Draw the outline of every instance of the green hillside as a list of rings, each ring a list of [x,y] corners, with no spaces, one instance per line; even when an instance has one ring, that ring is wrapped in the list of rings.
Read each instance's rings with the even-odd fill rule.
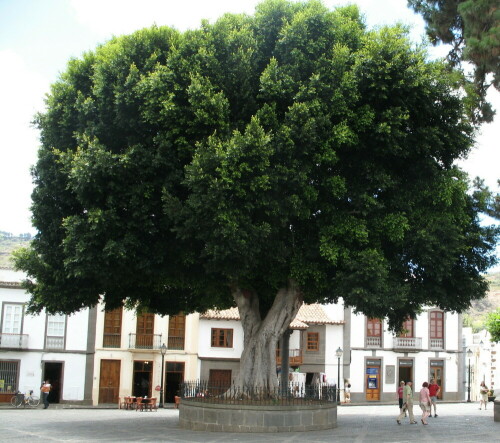
[[[484,329],[484,324],[487,314],[495,310],[500,307],[500,272],[487,274],[487,279],[490,284],[490,288],[486,297],[480,300],[473,302],[472,306],[464,316],[464,326],[468,326],[472,327],[474,332]]]
[[[13,251],[21,247],[24,247],[28,245],[31,238],[30,234],[23,234],[19,236],[15,236],[10,233],[6,232],[0,231],[0,267],[12,267],[13,265],[11,261]]]

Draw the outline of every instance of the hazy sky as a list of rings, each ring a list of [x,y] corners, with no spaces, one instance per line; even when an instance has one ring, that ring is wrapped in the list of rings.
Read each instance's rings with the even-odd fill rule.
[[[0,100],[0,230],[14,233],[35,232],[31,226],[29,207],[32,188],[30,168],[35,162],[38,145],[38,132],[30,126],[34,114],[44,108],[44,95],[49,91],[49,87],[65,69],[68,60],[96,47],[113,36],[131,32],[155,24],[172,26],[180,30],[198,27],[202,18],[213,22],[225,12],[253,14],[257,0],[30,0],[0,0]],[[412,38],[419,42],[424,36],[423,20],[406,7],[406,0],[368,0],[346,1],[324,0],[324,4],[330,7],[352,3],[359,5],[370,27],[399,21],[412,26]],[[474,152],[462,166],[473,177],[478,175],[484,178],[490,187],[496,188],[496,181],[500,176],[500,129],[498,116],[495,122],[483,127]],[[490,96],[500,114],[500,95],[496,91]],[[443,55],[447,52],[444,48],[437,48],[433,54]]]

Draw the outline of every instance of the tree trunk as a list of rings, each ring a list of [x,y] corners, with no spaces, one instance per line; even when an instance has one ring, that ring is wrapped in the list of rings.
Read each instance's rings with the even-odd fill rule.
[[[271,308],[263,320],[260,315],[258,295],[253,292],[244,290],[238,287],[234,288],[232,292],[238,307],[244,334],[244,347],[240,362],[240,372],[235,382],[236,386],[243,387],[247,389],[257,389],[268,388],[274,390],[278,387],[278,378],[276,372],[276,349],[277,343],[296,315],[302,303],[302,295],[298,286],[293,281],[289,281],[288,286],[279,290]]]

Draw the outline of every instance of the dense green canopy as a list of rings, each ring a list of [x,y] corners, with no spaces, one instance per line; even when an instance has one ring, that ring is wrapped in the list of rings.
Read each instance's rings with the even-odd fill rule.
[[[203,23],[200,29],[182,33],[166,27],[154,27],[114,39],[70,63],[47,97],[47,111],[37,117],[42,139],[38,162],[34,169],[33,222],[38,231],[30,249],[18,254],[17,265],[29,274],[30,311],[71,312],[104,299],[108,309],[126,302],[164,315],[234,305],[230,289],[236,287],[259,294],[260,310],[266,314],[278,290],[294,280],[306,302],[335,302],[339,299],[372,317],[388,317],[393,327],[427,303],[451,310],[466,310],[471,300],[483,296],[488,286],[481,274],[493,263],[492,252],[497,231],[479,225],[477,201],[469,196],[465,174],[452,164],[467,155],[473,143],[473,127],[466,115],[461,97],[454,91],[455,79],[442,63],[427,61],[425,49],[412,47],[402,27],[367,31],[354,5],[331,11],[318,2],[296,3],[274,0],[259,4],[254,15],[225,15],[213,24]]]

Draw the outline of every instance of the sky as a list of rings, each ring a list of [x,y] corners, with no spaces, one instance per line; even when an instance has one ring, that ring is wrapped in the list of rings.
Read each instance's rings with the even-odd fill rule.
[[[35,114],[44,110],[44,98],[52,84],[65,69],[69,58],[79,58],[84,53],[107,41],[113,36],[131,33],[135,30],[155,24],[171,26],[181,31],[198,28],[202,19],[207,19],[212,23],[225,12],[253,14],[258,0],[0,0],[0,230],[16,234],[37,232],[31,225],[29,208],[31,203],[32,181],[29,168],[35,164],[39,142],[39,133],[31,124]],[[421,17],[408,9],[406,0],[322,0],[329,8],[350,3],[358,4],[370,28],[400,22],[411,26],[411,38],[418,43],[424,38],[424,23]],[[460,166],[468,172],[471,177],[481,176],[492,190],[498,190],[497,181],[500,177],[500,116],[493,123],[483,126],[477,140],[475,149],[466,161],[461,162]],[[500,94],[492,90],[489,97],[500,115]],[[446,46],[432,49],[432,56],[444,56],[447,52]]]

